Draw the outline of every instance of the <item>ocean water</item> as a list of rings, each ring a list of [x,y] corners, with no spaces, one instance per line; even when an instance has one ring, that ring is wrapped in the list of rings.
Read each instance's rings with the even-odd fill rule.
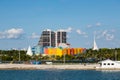
[[[120,80],[120,71],[104,71],[88,70],[0,70],[0,80]]]

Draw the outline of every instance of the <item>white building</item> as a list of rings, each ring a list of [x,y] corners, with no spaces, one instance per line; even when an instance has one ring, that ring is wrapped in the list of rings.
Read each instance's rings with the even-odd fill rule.
[[[65,48],[70,48],[70,46],[65,43],[60,43],[59,42],[58,47]]]
[[[94,39],[93,50],[99,50],[96,43],[95,38],[94,36]]]
[[[99,62],[100,66],[95,68],[102,68],[100,69],[104,68],[102,69],[106,68],[104,69],[115,68],[120,68],[120,61],[113,61],[109,59],[102,61]]]
[[[33,54],[33,53],[30,46],[29,46],[26,54],[30,56],[34,55]]]

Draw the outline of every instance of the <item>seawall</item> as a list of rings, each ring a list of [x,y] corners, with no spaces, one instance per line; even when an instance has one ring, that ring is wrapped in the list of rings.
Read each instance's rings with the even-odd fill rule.
[[[81,70],[91,70],[96,69],[97,66],[99,66],[99,64],[89,64],[85,65],[81,64],[75,64],[71,65],[73,64],[70,65],[66,64],[62,65],[64,64],[60,65],[51,65],[53,64],[49,65],[43,64],[45,65],[41,64],[43,65],[39,64],[41,65],[26,64],[0,64],[0,69],[22,69],[20,70],[25,69],[31,70],[38,69],[44,69],[42,70],[51,69],[68,69]]]

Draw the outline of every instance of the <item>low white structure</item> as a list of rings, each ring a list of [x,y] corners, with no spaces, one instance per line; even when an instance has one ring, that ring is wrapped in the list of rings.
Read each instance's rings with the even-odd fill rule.
[[[70,48],[68,47],[70,46],[65,43],[60,43],[59,42],[58,47],[62,47],[63,49],[66,48]]]
[[[100,66],[95,68],[99,69],[98,68],[103,69],[106,68],[104,69],[108,69],[112,68],[110,69],[119,68],[120,70],[120,61],[113,61],[109,59],[102,61],[99,62]]]
[[[51,65],[53,63],[51,62],[46,62],[46,64]]]

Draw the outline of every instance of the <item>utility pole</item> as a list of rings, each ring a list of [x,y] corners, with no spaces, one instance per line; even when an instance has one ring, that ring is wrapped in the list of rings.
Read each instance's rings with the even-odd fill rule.
[[[66,55],[67,51],[67,50],[69,47],[65,44],[66,45],[62,45],[64,46],[63,49],[65,49],[64,54],[63,58],[64,56],[64,65],[65,63],[66,58],[65,60]]]
[[[64,54],[64,65],[65,63],[65,52]]]
[[[117,61],[117,51],[115,49],[115,61]]]
[[[21,61],[20,56],[20,49],[19,52],[19,63]]]

